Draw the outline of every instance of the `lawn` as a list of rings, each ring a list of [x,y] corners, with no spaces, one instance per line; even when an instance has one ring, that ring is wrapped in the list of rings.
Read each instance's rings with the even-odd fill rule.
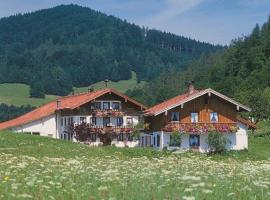
[[[29,98],[30,92],[30,87],[27,85],[23,84],[19,84],[11,83],[13,84],[7,83],[3,84],[0,84],[0,103],[4,103],[10,105],[14,105],[18,106],[25,105],[39,106],[46,103],[56,99],[56,96],[50,95],[46,95],[45,99],[35,98]]]
[[[201,199],[270,199],[270,139],[251,138],[249,151],[234,153],[232,157],[228,155],[218,156],[210,156],[196,153],[173,154],[166,152],[159,152],[148,149],[136,148],[132,149],[109,147],[90,147],[74,143],[36,136],[22,134],[0,133],[0,199],[118,199],[182,199],[186,200]],[[263,156],[259,156],[262,152]]]
[[[128,80],[122,80],[115,82],[110,81],[108,84],[108,87],[111,88],[112,88],[124,93],[129,89],[132,89],[136,87],[137,86],[142,86],[147,82],[143,81],[139,82],[141,83],[137,83],[137,78],[136,73],[132,71],[132,78]],[[101,81],[94,84],[89,86],[90,87],[83,87],[77,88],[75,87],[73,88],[75,93],[84,92],[85,92],[89,89],[88,88],[92,87],[96,89],[100,89],[105,88],[105,83],[102,81]]]

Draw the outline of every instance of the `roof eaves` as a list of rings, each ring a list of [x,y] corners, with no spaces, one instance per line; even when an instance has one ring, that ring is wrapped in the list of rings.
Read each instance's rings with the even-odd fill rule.
[[[236,101],[210,88],[208,88],[188,97],[177,103],[172,105],[173,106],[167,107],[167,108],[157,112],[151,113],[150,115],[156,116],[166,111],[176,107],[182,104],[192,100],[206,94],[210,92],[211,93],[215,94],[215,95],[228,101],[229,102],[238,106],[249,112],[251,111],[251,108],[247,107]],[[148,113],[144,114],[147,115],[147,114]]]

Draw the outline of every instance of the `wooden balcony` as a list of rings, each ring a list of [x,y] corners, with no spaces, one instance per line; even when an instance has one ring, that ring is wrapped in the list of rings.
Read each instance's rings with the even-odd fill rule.
[[[203,122],[193,123],[186,123],[174,122],[170,122],[164,127],[163,131],[167,132],[171,132],[178,131],[182,133],[193,134],[193,133],[202,134],[214,131],[222,133],[232,133],[236,132],[239,128],[238,129],[237,123],[207,123]]]
[[[93,134],[91,133],[100,134],[118,134],[122,133],[127,134],[131,133],[134,131],[135,127],[131,125],[127,126],[101,126],[84,123],[80,124],[75,124],[71,126],[70,125],[70,130],[73,130],[73,132],[82,132],[87,134],[88,133]]]
[[[120,117],[124,116],[124,112],[122,110],[118,109],[92,109],[91,111],[94,116],[99,117]]]
[[[132,133],[134,131],[134,127],[132,126],[90,126],[90,131],[91,133],[108,134],[118,134],[122,133],[127,134]]]

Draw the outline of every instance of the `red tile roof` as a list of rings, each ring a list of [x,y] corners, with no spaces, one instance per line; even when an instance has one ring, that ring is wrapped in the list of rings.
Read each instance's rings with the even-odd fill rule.
[[[154,114],[163,110],[165,110],[176,104],[178,104],[190,97],[194,96],[200,92],[202,91],[195,90],[195,92],[193,94],[189,95],[188,93],[182,94],[178,96],[172,98],[163,102],[152,107],[144,111],[145,115],[154,115]]]
[[[239,112],[241,107],[241,111],[251,111],[251,109],[243,105],[224,95],[210,88],[207,89],[201,90],[195,90],[193,94],[187,94],[189,93],[182,94],[178,96],[172,98],[163,102],[152,107],[151,107],[144,112],[145,116],[154,116],[166,111],[170,109],[180,105],[191,100],[195,98],[197,98],[208,93],[208,94],[212,94],[211,93],[233,104],[237,105],[238,108],[239,106]]]
[[[146,109],[146,107],[142,104],[132,99],[117,91],[113,89],[103,89],[88,93],[83,93],[71,96],[62,97],[58,99],[60,101],[60,105],[57,109],[57,105],[56,101],[51,102],[44,105],[15,119],[1,123],[0,124],[0,130],[7,129],[13,127],[18,126],[35,121],[36,120],[43,118],[55,113],[58,110],[69,109],[73,109],[78,107],[103,95],[109,93],[113,93],[125,99],[142,108],[142,109]]]

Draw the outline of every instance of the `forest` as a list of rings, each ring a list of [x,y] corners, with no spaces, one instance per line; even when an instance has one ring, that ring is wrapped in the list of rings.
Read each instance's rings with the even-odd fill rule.
[[[107,78],[114,81],[131,79],[131,71],[137,72],[138,82],[142,81],[149,81],[167,69],[183,70],[188,64],[201,56],[211,53],[223,48],[220,46],[216,46],[169,33],[137,26],[126,21],[102,13],[88,8],[75,5],[62,5],[53,8],[41,10],[32,13],[20,14],[0,19],[0,83],[23,83],[31,86],[30,96],[42,98],[45,94],[62,95],[66,95],[72,92],[73,87],[84,87]]]
[[[29,105],[25,106],[16,106],[4,104],[0,104],[0,122],[8,121],[9,120],[13,119],[17,117],[34,109],[36,108]]]
[[[186,83],[191,80],[195,80],[196,89],[212,88],[249,106],[252,108],[251,116],[257,121],[269,118],[270,112],[270,18],[263,26],[256,25],[250,34],[250,35],[233,40],[228,47],[211,54],[203,55],[198,59],[188,65],[185,71],[181,71],[172,69],[165,71],[142,88],[138,88],[127,92],[128,95],[148,105],[153,105],[186,91]]]

